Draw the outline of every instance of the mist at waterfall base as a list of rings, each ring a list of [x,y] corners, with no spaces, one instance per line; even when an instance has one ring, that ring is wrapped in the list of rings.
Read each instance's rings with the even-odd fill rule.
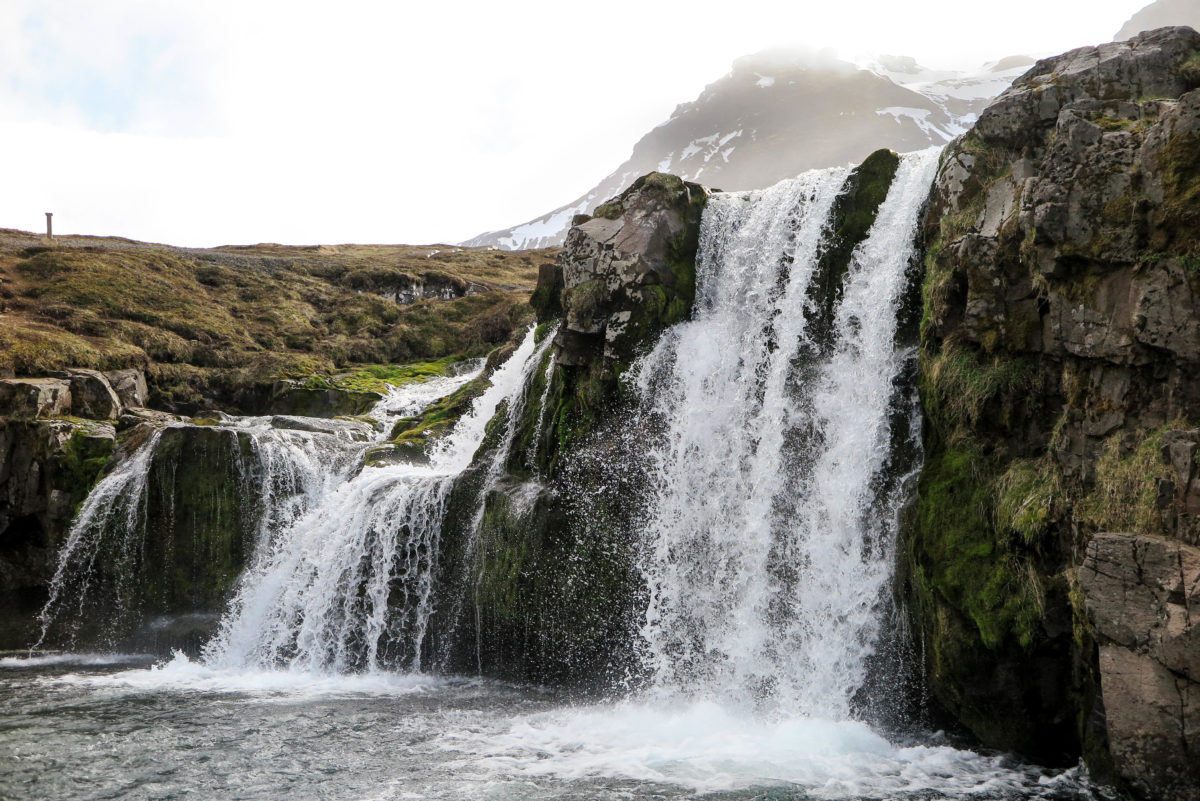
[[[669,331],[631,370],[637,408],[630,422],[645,438],[647,513],[635,558],[648,591],[634,649],[639,667],[625,691],[585,702],[550,689],[438,673],[420,642],[445,589],[435,586],[437,539],[448,485],[470,462],[496,409],[516,417],[524,383],[543,362],[550,339],[535,343],[532,331],[428,463],[351,470],[349,457],[319,475],[279,482],[282,513],[261,527],[254,557],[216,634],[196,661],[179,654],[163,663],[122,654],[44,653],[0,658],[0,798],[673,799],[1094,798],[1097,793],[1077,771],[1047,772],[1004,755],[981,754],[912,727],[884,730],[863,688],[890,683],[872,674],[897,668],[878,653],[897,616],[889,601],[898,514],[916,469],[917,411],[908,375],[915,354],[901,335],[917,217],[936,163],[936,152],[906,155],[867,240],[856,249],[836,304],[820,296],[818,270],[832,207],[848,175],[844,169],[810,173],[761,192],[713,196],[704,214],[695,317]],[[90,531],[78,525],[64,552],[83,551]],[[389,402],[410,409],[434,400],[428,390],[419,400],[397,394]],[[338,453],[360,454],[366,445],[347,438]],[[387,587],[404,585],[402,610]],[[366,588],[348,600],[345,586]]]

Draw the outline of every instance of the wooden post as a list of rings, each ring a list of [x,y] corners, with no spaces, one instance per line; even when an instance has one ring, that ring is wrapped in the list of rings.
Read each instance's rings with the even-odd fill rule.
[[[52,227],[52,220],[53,212],[46,212],[46,234],[47,238],[53,238]]]

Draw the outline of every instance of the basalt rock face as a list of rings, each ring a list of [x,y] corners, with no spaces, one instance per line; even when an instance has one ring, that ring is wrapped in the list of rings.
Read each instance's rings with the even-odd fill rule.
[[[555,344],[560,365],[585,366],[600,356],[608,360],[628,360],[650,334],[687,316],[695,295],[694,261],[698,243],[700,219],[709,192],[700,186],[663,173],[651,173],[638,179],[629,189],[596,209],[596,216],[571,228],[558,262],[564,287],[560,303],[566,314]]]
[[[1200,418],[1200,117],[1200,35],[1188,28],[1170,28],[1041,61],[985,111],[975,128],[946,148],[926,216],[920,377],[925,416],[925,462],[901,560],[910,610],[925,654],[927,683],[935,700],[988,744],[1063,763],[1084,756],[1096,776],[1121,782],[1149,797],[1195,799],[1175,765],[1195,763],[1195,740],[1168,734],[1169,725],[1140,730],[1138,704],[1154,707],[1168,683],[1196,693],[1194,664],[1161,658],[1113,626],[1113,592],[1094,577],[1115,552],[1125,553],[1121,576],[1129,575],[1144,537],[1180,553],[1200,539],[1200,485],[1195,484],[1196,425]],[[1149,616],[1159,589],[1121,596]],[[1173,720],[1194,733],[1196,707],[1183,702]]]
[[[695,295],[695,261],[702,213],[709,191],[670,175],[651,173],[599,208],[597,216],[578,218],[554,267],[543,269],[532,302],[539,315],[538,341],[544,345],[540,362],[532,367],[520,397],[497,413],[475,463],[454,489],[446,531],[475,531],[473,542],[447,535],[443,565],[468,564],[470,575],[447,580],[471,581],[452,663],[493,674],[587,688],[607,686],[620,677],[631,653],[621,650],[634,641],[632,625],[642,586],[631,560],[630,538],[637,515],[637,471],[620,409],[630,401],[621,391],[620,376],[664,328],[689,316]]]
[[[31,640],[33,616],[46,598],[46,585],[54,570],[56,553],[77,506],[81,503],[116,449],[116,431],[110,423],[90,420],[33,418],[0,422],[0,609],[4,610],[0,632],[0,648],[28,645]]]
[[[1172,539],[1151,535],[1100,533],[1091,538],[1078,578],[1099,648],[1099,663],[1106,718],[1113,758],[1130,784],[1146,797],[1196,798],[1200,789],[1200,685],[1195,680],[1200,674],[1200,606],[1200,550]]]

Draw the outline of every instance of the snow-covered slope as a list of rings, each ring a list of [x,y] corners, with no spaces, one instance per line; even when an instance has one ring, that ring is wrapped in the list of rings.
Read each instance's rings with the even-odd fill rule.
[[[707,87],[696,100],[678,106],[669,119],[645,135],[635,146],[631,157],[586,194],[540,218],[508,229],[485,233],[462,244],[518,249],[560,245],[574,215],[588,212],[628,186],[636,178],[655,169],[724,190],[760,189],[809,169],[849,164],[884,146],[905,153],[946,142],[966,130],[981,109],[1033,63],[1033,59],[1007,59],[972,73],[928,70],[910,58],[881,56],[856,64],[823,56],[775,50],[737,59],[730,73]]]

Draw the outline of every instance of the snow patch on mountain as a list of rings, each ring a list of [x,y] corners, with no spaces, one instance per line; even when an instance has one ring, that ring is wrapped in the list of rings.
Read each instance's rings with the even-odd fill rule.
[[[582,197],[537,219],[509,229],[482,234],[462,244],[518,249],[560,245],[575,215],[588,212],[626,188],[633,179],[655,170],[731,191],[762,188],[812,168],[847,165],[884,146],[902,153],[943,144],[967,130],[985,106],[1033,63],[1033,58],[1013,57],[970,71],[928,69],[910,57],[871,54],[853,62],[836,59],[830,52],[772,50],[737,59],[730,73],[706,87],[694,101],[678,105],[670,117],[637,142],[629,159]]]

